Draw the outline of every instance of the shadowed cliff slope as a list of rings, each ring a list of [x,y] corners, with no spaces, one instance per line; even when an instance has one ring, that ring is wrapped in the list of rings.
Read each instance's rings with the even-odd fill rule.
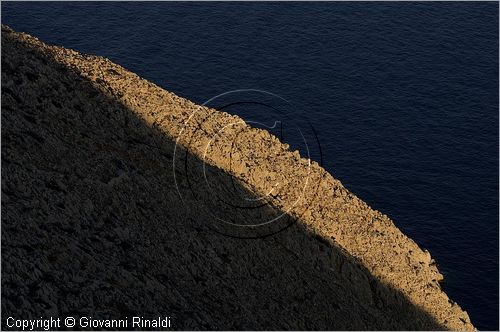
[[[171,316],[174,329],[474,329],[467,314],[441,290],[439,282],[443,279],[430,255],[400,232],[388,217],[369,208],[316,163],[302,158],[264,130],[252,128],[237,117],[194,104],[138,77],[106,59],[47,45],[30,36],[2,27],[2,312],[4,317],[75,316],[119,319],[136,315],[146,317]]]

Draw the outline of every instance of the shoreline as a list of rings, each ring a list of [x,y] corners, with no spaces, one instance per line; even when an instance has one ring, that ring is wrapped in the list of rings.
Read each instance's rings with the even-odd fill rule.
[[[188,171],[193,173],[191,179],[201,178],[206,168],[221,178],[235,179],[241,191],[265,198],[271,212],[265,212],[267,217],[279,213],[289,216],[307,236],[280,234],[280,245],[300,258],[308,241],[297,243],[296,239],[317,239],[325,256],[314,258],[323,276],[328,276],[340,284],[346,299],[345,303],[355,302],[375,316],[383,317],[389,325],[381,325],[387,329],[393,319],[394,326],[421,329],[441,328],[456,330],[474,330],[467,314],[441,290],[440,282],[443,278],[429,252],[423,250],[397,228],[389,217],[373,209],[346,189],[343,185],[315,162],[303,158],[264,130],[252,128],[236,116],[197,105],[149,82],[104,58],[86,55],[60,47],[49,46],[28,35],[15,32],[2,26],[2,44],[8,43],[9,61],[15,62],[15,52],[27,61],[48,61],[47,75],[54,75],[51,68],[60,67],[60,71],[70,80],[80,79],[93,90],[95,100],[108,100],[118,105],[116,112],[108,116],[119,121],[149,130],[155,134],[144,132],[140,142],[153,135],[165,140],[164,145],[191,156],[195,165]],[[133,163],[146,174],[161,172],[156,155],[147,154],[151,161],[134,159],[130,148],[141,150],[140,143],[127,142],[122,149],[113,148],[106,151],[128,163]],[[191,209],[201,203],[185,189],[191,185],[184,178],[186,174],[176,179],[176,175],[187,162],[176,167],[169,181],[171,191],[178,189]],[[7,79],[2,75],[2,96],[6,87],[14,94],[19,93],[28,95],[32,92],[22,91],[25,87]],[[200,191],[203,200],[211,212],[226,213],[223,207],[211,201],[211,192]],[[131,180],[132,175],[127,174],[113,177],[107,181],[107,186],[112,187]],[[180,211],[176,219],[196,218],[196,211]],[[238,216],[242,221],[249,220],[248,214],[238,211]],[[227,124],[234,124],[224,130],[224,136],[213,140]],[[171,153],[171,161],[182,157],[164,149],[161,153]],[[79,118],[89,119],[93,116],[90,109]],[[111,108],[92,108],[96,114]],[[64,99],[53,104],[73,105]],[[11,109],[17,109],[13,101],[6,101]],[[273,230],[284,225],[271,225],[266,231]],[[365,322],[367,327],[378,327],[372,322]],[[269,196],[277,182],[280,186]],[[222,187],[215,189],[223,193],[227,190]],[[99,122],[88,120],[98,128]],[[78,91],[69,93],[78,97]],[[154,184],[145,177],[145,183]],[[47,76],[56,81],[60,78]]]

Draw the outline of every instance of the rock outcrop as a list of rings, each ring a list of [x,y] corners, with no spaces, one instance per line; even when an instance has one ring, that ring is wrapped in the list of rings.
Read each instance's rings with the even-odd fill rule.
[[[42,316],[111,318],[171,316],[173,329],[315,329],[385,329],[435,329],[474,330],[467,314],[440,289],[441,276],[430,254],[404,235],[386,215],[372,209],[316,163],[301,157],[265,130],[253,128],[236,116],[194,104],[147,81],[104,58],[44,44],[36,38],[2,27],[2,308],[3,317],[34,318]]]

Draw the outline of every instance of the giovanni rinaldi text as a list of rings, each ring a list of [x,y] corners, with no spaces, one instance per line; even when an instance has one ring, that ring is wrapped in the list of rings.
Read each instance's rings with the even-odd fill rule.
[[[21,330],[25,331],[42,330],[46,331],[64,327],[69,328],[95,328],[99,329],[108,328],[160,328],[164,329],[171,328],[172,325],[170,316],[157,317],[153,318],[146,318],[137,316],[131,317],[126,317],[123,319],[99,319],[91,317],[74,317],[56,318],[52,317],[46,318],[41,317],[36,319],[18,319],[10,316],[6,318],[6,326],[10,329]]]

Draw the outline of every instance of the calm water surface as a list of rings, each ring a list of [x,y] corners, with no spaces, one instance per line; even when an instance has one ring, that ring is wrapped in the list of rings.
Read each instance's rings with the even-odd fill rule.
[[[303,124],[309,121],[318,134],[323,154],[323,165],[348,188],[375,208],[390,216],[401,229],[435,257],[445,278],[444,287],[450,297],[466,309],[479,329],[498,329],[498,28],[498,3],[286,3],[22,3],[4,3],[2,7],[2,21],[15,29],[35,35],[47,42],[106,57],[171,91],[199,103],[226,91],[249,88],[272,92],[288,100],[287,121]],[[278,118],[270,109],[250,105],[225,110],[242,115],[245,119],[270,123]],[[295,136],[284,120],[286,142],[297,144]],[[212,106],[233,101],[218,99]],[[238,95],[239,101],[256,96]],[[312,158],[319,160],[317,147]]]

